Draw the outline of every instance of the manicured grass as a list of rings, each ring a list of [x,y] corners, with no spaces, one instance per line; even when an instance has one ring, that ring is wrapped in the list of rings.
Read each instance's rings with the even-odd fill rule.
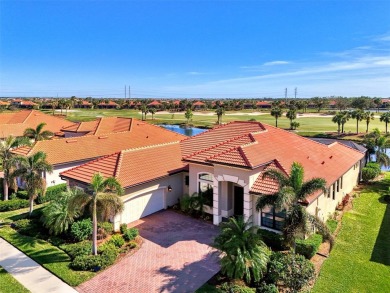
[[[68,255],[63,251],[46,241],[32,237],[21,235],[8,226],[0,227],[0,236],[16,247],[20,250],[67,283],[72,286],[76,286],[93,277],[96,273],[90,272],[73,271],[68,267],[71,261]]]
[[[26,293],[31,292],[28,290],[23,286],[4,269],[0,266],[0,292],[3,293]]]
[[[337,221],[333,219],[330,219],[326,221],[326,224],[329,229],[332,232],[330,233],[334,233],[337,228],[338,223]]]
[[[333,250],[321,269],[320,275],[314,287],[312,292],[316,293],[353,292],[390,292],[390,204],[386,204],[383,199],[390,185],[390,173],[386,173],[386,179],[365,188],[353,202],[353,210],[345,213],[342,220],[342,226]]]
[[[88,121],[93,120],[97,117],[101,117],[116,116],[141,118],[141,112],[137,110],[131,110],[125,109],[121,110],[87,109],[76,109],[72,112],[68,112],[68,119],[72,121]],[[298,116],[297,122],[301,123],[298,129],[299,133],[303,132],[306,134],[314,133],[333,132],[337,132],[337,125],[331,121],[331,117],[327,116],[321,117],[304,117]],[[247,121],[251,119],[273,125],[275,125],[275,119],[269,114],[251,115],[258,110],[245,110],[241,111],[229,111],[225,113],[222,118],[222,122],[239,121]],[[147,114],[147,121],[151,123],[160,124],[160,123],[177,124],[186,123],[184,113],[178,112],[163,114],[156,112],[152,121],[151,113]],[[200,112],[193,112],[192,122],[195,126],[212,127],[218,121],[214,111],[202,111]],[[350,119],[345,125],[345,132],[356,133],[356,120]],[[379,121],[378,117],[368,125],[370,131],[376,127],[384,132],[385,124]],[[290,121],[284,116],[278,119],[278,126],[282,128],[289,128]],[[366,128],[365,122],[359,122],[359,132],[364,133]],[[198,115],[207,113],[212,115]]]
[[[20,219],[25,218],[28,216],[29,208],[22,208],[24,209],[20,209],[12,211],[4,212],[0,212],[0,226],[5,224],[9,224],[15,221]],[[34,205],[34,207],[33,214],[44,207],[45,203],[44,204],[36,205]]]

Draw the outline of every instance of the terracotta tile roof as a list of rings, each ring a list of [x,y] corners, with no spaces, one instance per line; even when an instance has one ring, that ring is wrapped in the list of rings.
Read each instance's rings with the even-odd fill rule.
[[[146,105],[151,106],[159,106],[163,104],[155,100],[154,101]]]
[[[132,118],[110,117],[103,117],[94,121],[86,122],[81,122],[76,124],[69,127],[63,128],[62,131],[68,132],[83,133],[95,135],[99,135],[109,133],[113,133],[126,131],[130,131],[133,119]]]
[[[196,106],[202,106],[207,105],[203,102],[199,101],[195,102],[191,105]]]
[[[61,173],[62,177],[74,179],[87,183],[91,181],[92,176],[97,172],[101,172],[104,177],[115,176],[124,188],[136,185],[157,179],[182,170],[185,166],[179,155],[172,154],[180,154],[180,146],[179,142],[171,143],[158,145],[121,151],[84,164],[80,166]]]
[[[267,177],[263,179],[262,177],[265,171],[272,169],[275,169],[283,172],[287,174],[286,172],[276,160],[266,165],[266,167],[260,173],[256,180],[252,186],[250,192],[258,194],[263,194],[268,195],[273,194],[279,190],[279,187],[278,182]]]
[[[305,170],[305,181],[315,177],[321,177],[325,179],[328,185],[333,184],[339,177],[345,173],[356,163],[365,156],[364,154],[343,144],[335,143],[328,145],[321,144],[287,131],[268,125],[256,122],[234,122],[221,126],[182,141],[182,152],[184,161],[194,161],[206,164],[226,164],[254,169],[263,165],[277,160],[281,167],[289,173],[292,163],[296,161],[302,164]],[[307,199],[311,201],[319,194],[314,194]]]
[[[114,153],[126,149],[141,147],[182,140],[187,137],[180,134],[134,119],[131,125],[130,131],[114,133],[110,133],[102,135],[89,135],[85,136],[42,141],[36,142],[34,146],[30,149],[24,148],[14,149],[14,153],[26,155],[40,151],[44,151],[47,155],[48,161],[53,165],[78,161],[89,160]]]
[[[82,101],[81,104],[82,105],[90,106],[93,105],[91,102],[86,101]]]
[[[30,110],[28,111],[22,111],[4,114],[0,114],[0,137],[7,137],[8,135],[19,136],[23,136],[24,130],[27,128],[35,128],[39,124],[43,122],[47,124],[44,129],[49,130],[55,133],[60,131],[62,127],[67,127],[75,124],[62,118],[50,115],[45,114],[39,111]]]
[[[258,106],[267,105],[271,105],[271,103],[266,101],[260,101],[255,104]]]
[[[110,101],[108,103],[102,102],[97,105],[101,106],[118,106],[118,104],[116,102]]]
[[[10,103],[5,101],[0,101],[0,105],[5,106],[11,105],[10,104]]]

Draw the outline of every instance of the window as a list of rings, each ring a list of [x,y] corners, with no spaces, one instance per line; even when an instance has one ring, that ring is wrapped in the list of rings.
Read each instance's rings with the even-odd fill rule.
[[[343,175],[340,180],[341,182],[341,189],[343,189]]]
[[[339,180],[341,179],[338,180],[336,181],[337,187],[337,192],[339,192],[340,186]]]
[[[336,189],[336,183],[334,183],[332,187],[333,192],[332,193],[332,199],[334,200],[335,199]]]
[[[213,177],[211,174],[207,173],[200,173],[198,177],[198,192],[199,196],[204,196],[205,198],[205,204],[209,206],[213,206]]]
[[[277,230],[282,230],[284,224],[284,220],[286,215],[285,211],[277,211],[272,207],[266,207],[261,210],[261,226],[262,226],[270,228]]]
[[[188,186],[189,186],[189,176],[185,176],[185,185]]]
[[[327,198],[330,198],[331,191],[331,187],[329,187],[329,189],[327,191]]]

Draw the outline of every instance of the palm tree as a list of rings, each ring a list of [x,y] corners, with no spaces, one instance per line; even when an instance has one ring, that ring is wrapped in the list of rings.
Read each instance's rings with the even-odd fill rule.
[[[43,131],[43,127],[46,126],[46,123],[42,122],[43,123],[38,124],[35,129],[33,128],[29,128],[25,129],[23,136],[28,137],[34,139],[35,143],[37,141],[47,140],[51,138],[54,134],[53,132],[46,130]]]
[[[278,118],[282,117],[283,112],[281,108],[277,106],[271,109],[271,116],[275,117],[275,126],[278,127]]]
[[[296,110],[295,108],[291,108],[287,111],[286,116],[289,120],[290,118],[290,127],[292,130],[293,126],[292,123],[295,118],[296,120],[297,115],[296,114]]]
[[[52,165],[47,162],[46,157],[46,153],[39,151],[29,156],[25,157],[20,156],[15,158],[15,164],[17,167],[11,175],[12,179],[18,177],[23,180],[29,199],[30,203],[30,208],[29,213],[31,217],[33,211],[33,207],[34,199],[38,196],[38,192],[44,194],[46,189],[46,182],[45,178],[42,178],[42,173],[47,172],[51,173],[53,169]]]
[[[156,112],[156,108],[152,107],[148,109],[148,112],[151,113],[152,117],[152,120],[154,120],[154,115]]]
[[[356,132],[358,135],[359,131],[359,127],[358,129],[359,121],[363,120],[365,116],[365,114],[363,110],[357,109],[359,110],[352,111],[351,116],[354,119],[356,119],[356,124],[357,130]]]
[[[348,111],[342,111],[339,113],[342,113],[341,121],[341,125],[342,127],[341,132],[344,133],[344,126],[347,121],[349,121],[350,117],[350,112]]]
[[[186,124],[188,125],[190,120],[193,116],[193,114],[191,108],[187,108],[187,109],[184,115],[185,115],[185,117],[187,120]]]
[[[388,123],[390,123],[390,112],[386,112],[384,113],[380,116],[380,120],[381,122],[385,122],[386,132],[387,135],[388,131]]]
[[[224,115],[225,111],[223,107],[218,107],[215,112],[216,112],[217,116],[217,124],[220,124],[218,125],[222,124],[222,116]]]
[[[368,133],[369,124],[373,119],[374,121],[374,113],[369,111],[367,112],[365,112],[364,115],[363,119],[366,121],[366,133]]]
[[[14,157],[11,151],[16,148],[22,146],[30,144],[29,139],[24,137],[20,138],[16,138],[12,136],[8,136],[8,137],[0,141],[0,159],[2,163],[3,173],[4,173],[3,178],[3,188],[4,200],[8,200],[8,187],[14,183],[10,175],[12,173]]]
[[[342,112],[338,112],[334,117],[333,115],[332,122],[337,123],[338,127],[338,134],[340,134],[340,130],[342,119],[344,115]]]
[[[73,209],[69,208],[69,204],[73,198],[79,196],[83,192],[78,189],[72,189],[62,193],[56,200],[53,200],[44,208],[43,213],[41,220],[46,228],[48,228],[50,234],[57,235],[66,232],[74,221],[74,218],[80,217],[80,209]]]
[[[235,218],[229,218],[229,221],[221,224],[221,231],[214,241],[214,245],[223,255],[220,261],[222,272],[230,278],[237,279],[245,278],[246,282],[250,284],[251,280],[256,282],[260,280],[266,270],[269,257],[269,251],[261,240],[259,235],[253,232],[254,229],[250,222],[245,222],[242,216]]]
[[[141,112],[142,120],[144,120],[144,113],[145,115],[145,121],[146,119],[146,115],[148,110],[146,105],[144,104],[142,104],[141,107]]]
[[[304,182],[304,168],[300,163],[294,162],[292,165],[290,174],[287,175],[279,170],[271,169],[264,172],[263,178],[268,178],[277,182],[279,186],[279,190],[273,194],[261,196],[257,201],[256,208],[258,211],[267,206],[271,206],[276,210],[286,210],[286,216],[283,229],[283,234],[286,245],[295,249],[295,241],[298,236],[305,235],[310,232],[310,224],[315,227],[325,240],[329,240],[331,245],[333,243],[331,234],[327,227],[319,218],[308,213],[305,207],[299,203],[305,201],[307,196],[317,191],[321,191],[326,192],[326,181],[322,178],[312,178],[311,180]]]
[[[365,136],[363,142],[364,145],[368,150],[370,154],[375,154],[376,160],[376,162],[383,166],[387,166],[386,167],[390,166],[390,159],[386,152],[386,149],[390,147],[390,140],[387,136],[381,135],[379,129],[375,128],[374,131],[366,135]]]
[[[70,204],[70,209],[76,209],[80,208],[82,212],[86,205],[91,205],[93,226],[92,241],[92,253],[97,256],[97,231],[98,213],[101,220],[102,219],[107,219],[123,211],[124,207],[121,199],[118,195],[123,195],[123,189],[115,177],[104,178],[100,173],[95,173],[92,178],[90,185],[91,189],[88,193],[84,193],[78,196],[73,198]]]

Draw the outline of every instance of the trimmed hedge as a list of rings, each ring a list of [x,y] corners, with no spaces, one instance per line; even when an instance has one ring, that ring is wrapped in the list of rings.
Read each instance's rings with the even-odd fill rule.
[[[49,201],[56,198],[63,192],[67,190],[67,184],[65,183],[61,184],[60,184],[53,186],[47,188],[46,191],[45,195],[39,194],[36,200],[36,202],[39,204]]]
[[[70,257],[72,260],[76,258],[78,256],[83,256],[91,254],[92,250],[92,245],[91,241],[82,241],[82,242],[71,244],[66,244],[60,245],[60,247],[59,248],[66,252]]]
[[[32,219],[21,219],[12,223],[11,227],[18,231],[20,234],[33,237],[39,236],[39,235],[41,231],[41,227]]]
[[[323,237],[321,235],[317,234],[312,234],[309,238],[302,240],[300,239],[296,240],[296,253],[305,256],[305,258],[310,259],[316,254],[319,248],[319,247],[323,241]]]
[[[15,198],[16,199],[12,199],[5,201],[0,201],[0,212],[10,211],[17,210],[23,208],[25,208],[29,206],[29,202],[28,200]]]
[[[99,250],[99,255],[84,255],[76,256],[70,265],[74,270],[93,271],[98,271],[107,267],[115,262],[120,250],[110,243],[105,243],[99,247],[98,252]]]
[[[118,248],[122,247],[125,243],[125,241],[123,237],[121,236],[123,235],[115,234],[117,235],[113,235],[109,241],[108,242],[108,243],[112,243],[113,244]]]
[[[264,243],[275,251],[276,250],[277,251],[284,250],[285,248],[285,246],[283,244],[283,235],[263,229],[258,229],[257,231],[258,235],[260,235]]]

